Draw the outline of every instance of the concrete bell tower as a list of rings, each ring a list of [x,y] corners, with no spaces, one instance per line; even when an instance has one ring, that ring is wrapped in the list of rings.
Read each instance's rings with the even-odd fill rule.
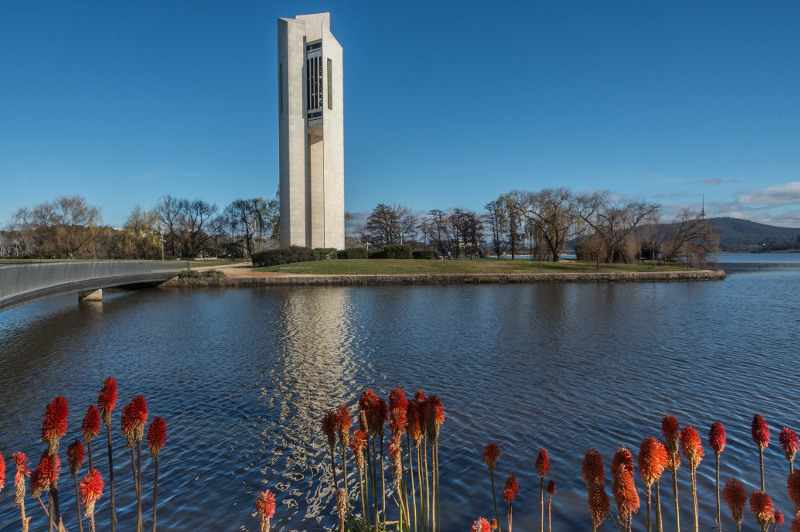
[[[280,150],[280,246],[285,247],[292,245],[313,248],[323,247],[344,249],[344,169],[343,146],[343,83],[342,48],[330,31],[330,13],[299,15],[294,19],[278,18],[278,62]]]

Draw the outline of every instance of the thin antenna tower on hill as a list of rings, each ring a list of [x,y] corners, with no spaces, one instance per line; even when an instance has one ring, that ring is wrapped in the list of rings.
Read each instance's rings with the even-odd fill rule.
[[[704,195],[703,193],[702,200],[702,205],[701,212],[700,214],[701,218],[705,219],[706,215],[704,207]]]

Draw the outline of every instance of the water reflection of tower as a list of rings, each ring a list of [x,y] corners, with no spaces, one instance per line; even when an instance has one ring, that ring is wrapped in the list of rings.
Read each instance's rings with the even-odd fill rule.
[[[279,350],[284,382],[287,386],[301,391],[292,404],[302,411],[313,412],[328,405],[336,398],[344,400],[349,354],[352,337],[349,332],[351,321],[349,305],[349,289],[344,287],[309,288],[295,288],[287,292],[282,305],[279,320],[281,327]]]

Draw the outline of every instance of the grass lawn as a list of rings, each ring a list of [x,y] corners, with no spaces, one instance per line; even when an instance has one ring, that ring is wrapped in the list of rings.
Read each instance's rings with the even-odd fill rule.
[[[300,274],[327,274],[350,275],[369,274],[373,275],[390,274],[417,274],[421,275],[442,274],[493,274],[526,273],[591,272],[597,271],[595,263],[570,260],[562,260],[557,263],[533,261],[529,259],[506,260],[486,259],[438,260],[357,259],[318,261],[288,264],[254,269],[255,271],[278,272]],[[600,264],[600,272],[654,271],[652,265],[628,264]],[[679,266],[656,266],[656,271],[676,271],[684,269]]]

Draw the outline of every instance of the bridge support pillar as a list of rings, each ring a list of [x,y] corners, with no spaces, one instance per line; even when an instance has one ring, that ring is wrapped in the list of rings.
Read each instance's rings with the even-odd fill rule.
[[[102,301],[102,289],[92,290],[79,292],[79,302],[90,301]]]

